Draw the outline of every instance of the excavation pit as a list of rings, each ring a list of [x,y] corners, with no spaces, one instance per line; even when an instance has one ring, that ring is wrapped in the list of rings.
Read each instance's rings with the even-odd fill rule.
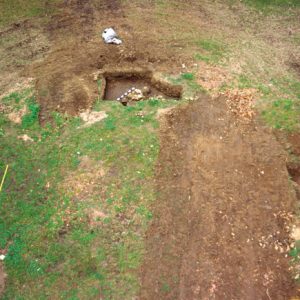
[[[182,93],[182,86],[178,85],[173,85],[163,79],[158,75],[153,73],[152,71],[144,70],[123,70],[119,71],[103,72],[101,80],[102,78],[101,96],[103,100],[117,100],[125,104],[131,100],[132,102],[149,99],[150,98],[177,99],[177,100],[181,99]],[[141,93],[139,97],[131,96],[135,93]]]

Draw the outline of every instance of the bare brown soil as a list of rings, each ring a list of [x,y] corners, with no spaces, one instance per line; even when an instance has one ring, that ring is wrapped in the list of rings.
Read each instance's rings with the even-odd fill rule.
[[[289,270],[289,259],[286,254],[290,242],[289,237],[291,214],[296,197],[289,183],[286,165],[286,157],[281,147],[270,133],[254,122],[247,125],[239,121],[228,109],[224,98],[213,99],[202,97],[198,101],[183,108],[173,110],[166,118],[161,130],[161,147],[157,172],[157,182],[158,198],[153,207],[155,218],[148,232],[146,257],[141,273],[142,283],[141,299],[288,299],[299,294]]]

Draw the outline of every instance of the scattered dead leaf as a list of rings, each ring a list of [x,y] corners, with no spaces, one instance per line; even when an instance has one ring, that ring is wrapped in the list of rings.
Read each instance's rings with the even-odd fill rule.
[[[106,217],[108,216],[103,212],[94,208],[88,212],[88,216],[89,222],[90,227],[96,227],[102,224],[102,220]]]
[[[255,114],[254,105],[257,93],[257,90],[252,88],[246,89],[240,89],[234,88],[236,89],[231,89],[224,92],[219,93],[225,96],[226,98],[226,102],[230,111],[238,117],[244,120],[249,121],[253,118]]]
[[[199,62],[198,67],[199,65],[199,70],[197,74],[197,83],[199,84],[207,90],[211,92],[213,96],[214,96],[221,87],[221,86],[227,82],[229,82],[231,78],[228,72],[220,67],[214,66],[209,65],[203,62]]]

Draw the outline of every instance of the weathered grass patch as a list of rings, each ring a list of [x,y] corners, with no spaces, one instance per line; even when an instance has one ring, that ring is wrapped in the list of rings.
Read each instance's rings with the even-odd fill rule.
[[[57,0],[52,0],[51,2],[44,0],[28,0],[24,1],[20,0],[2,0],[0,3],[0,26],[4,26],[13,22],[19,21],[25,18],[29,18],[37,16],[46,16],[46,15],[54,12],[54,4],[60,2]]]
[[[300,2],[297,0],[243,0],[244,4],[245,2],[246,4],[256,8],[256,9],[263,10],[274,8],[291,8],[300,7]]]
[[[194,73],[186,72],[187,73],[183,73],[179,76],[175,77],[169,77],[168,79],[171,83],[175,84],[179,84],[183,86],[184,87],[182,96],[184,100],[185,99],[193,98],[199,93],[206,93],[206,90],[200,85],[196,82],[196,78]]]
[[[227,52],[227,48],[224,44],[219,41],[218,41],[211,39],[203,39],[196,41],[196,45],[199,49],[199,52],[195,54],[195,59],[203,61],[207,63],[213,64],[217,64],[221,62],[221,61],[225,56]]]

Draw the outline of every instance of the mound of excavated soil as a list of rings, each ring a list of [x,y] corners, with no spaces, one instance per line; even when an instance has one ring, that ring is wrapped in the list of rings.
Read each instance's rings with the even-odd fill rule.
[[[117,66],[152,67],[159,66],[157,70],[162,69],[167,65],[161,62],[168,62],[168,69],[172,69],[172,65],[177,63],[180,58],[180,52],[175,63],[171,62],[178,50],[166,51],[167,44],[155,42],[155,37],[151,37],[147,32],[139,32],[137,24],[128,25],[128,20],[125,16],[119,1],[103,1],[102,5],[97,3],[90,1],[67,1],[63,13],[52,17],[45,31],[47,38],[51,43],[50,51],[46,58],[27,69],[26,73],[37,78],[36,88],[38,92],[38,100],[41,105],[41,112],[40,117],[42,123],[50,117],[52,111],[57,111],[73,115],[90,108],[98,97],[99,87],[93,79],[93,74],[99,70],[113,68]],[[112,24],[124,42],[119,46],[106,44],[102,41],[101,34],[102,30]],[[135,31],[131,26],[136,26]]]
[[[289,259],[287,255],[290,242],[289,238],[291,215],[296,198],[288,180],[285,156],[280,146],[272,135],[254,122],[248,124],[238,121],[226,106],[226,99],[222,98],[215,99],[201,98],[200,100],[181,109],[175,109],[165,117],[161,131],[161,147],[157,169],[157,185],[158,199],[153,205],[154,219],[147,236],[146,256],[141,272],[142,286],[141,299],[286,299],[297,294],[294,281],[289,270]]]

